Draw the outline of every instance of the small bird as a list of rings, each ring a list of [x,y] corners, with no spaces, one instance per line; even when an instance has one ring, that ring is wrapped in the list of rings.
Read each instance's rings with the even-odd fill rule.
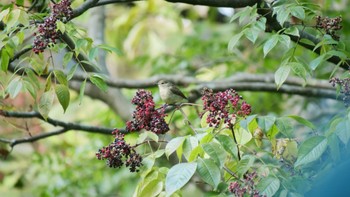
[[[187,97],[172,83],[168,81],[164,80],[160,80],[157,84],[159,88],[159,91],[161,99],[167,104],[173,104],[178,103],[184,100],[187,100]]]

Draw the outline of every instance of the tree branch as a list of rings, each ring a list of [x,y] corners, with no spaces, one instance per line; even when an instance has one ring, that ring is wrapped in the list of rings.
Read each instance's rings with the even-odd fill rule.
[[[63,128],[58,130],[37,135],[18,139],[10,139],[0,138],[0,142],[8,144],[13,148],[14,146],[18,144],[32,142],[43,139],[49,137],[61,134],[71,130],[75,130],[93,133],[106,134],[112,134],[112,132],[116,129],[114,128],[108,128],[104,127],[87,125],[70,122],[65,122],[58,120],[50,118],[45,119],[40,113],[35,111],[29,112],[20,112],[0,110],[0,116],[6,117],[9,118],[22,118],[26,119],[31,118],[37,118],[46,122],[56,127],[58,126]],[[126,129],[117,129],[122,133],[127,133]]]

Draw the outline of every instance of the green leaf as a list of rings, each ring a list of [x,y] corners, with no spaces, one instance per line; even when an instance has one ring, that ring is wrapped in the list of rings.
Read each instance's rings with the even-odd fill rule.
[[[17,22],[18,24],[19,15],[20,17],[21,10],[17,9],[13,9],[15,10],[12,10],[8,16],[8,20],[6,24],[7,26],[7,28],[12,28]]]
[[[286,136],[286,137],[291,138],[293,137],[293,134],[294,128],[290,121],[291,120],[285,117],[281,117],[276,120],[276,126],[278,127],[279,131],[280,132]]]
[[[21,90],[23,86],[23,84],[20,77],[15,77],[15,78],[11,80],[11,81],[8,85],[6,89],[6,92],[9,93],[10,97],[11,98],[15,98]]]
[[[226,151],[227,152],[233,156],[234,158],[238,158],[238,151],[237,146],[232,137],[224,135],[217,135],[216,138],[221,144]]]
[[[245,29],[244,31],[244,35],[254,44],[256,41],[258,37],[259,33],[260,32],[258,28],[253,26],[253,27]]]
[[[19,23],[26,27],[27,25],[28,27],[30,23],[29,22],[29,16],[26,11],[21,10],[20,13],[18,20]]]
[[[240,128],[234,130],[234,133],[237,140],[237,143],[240,145],[244,145],[249,142],[252,138],[252,134],[248,131],[246,130],[241,127],[238,127]]]
[[[279,89],[288,77],[291,69],[290,66],[286,65],[280,67],[279,68],[275,73],[274,78],[275,76],[275,84],[277,85],[277,89]]]
[[[138,190],[140,193],[136,196],[145,197],[152,197],[157,196],[162,192],[163,188],[163,183],[161,179],[156,179],[149,182],[145,185],[143,185],[142,189]]]
[[[306,82],[306,78],[309,73],[305,66],[301,63],[299,62],[289,62],[288,64],[292,69],[295,74],[304,79],[305,83]]]
[[[1,51],[1,70],[5,72],[7,72],[7,71],[9,64],[10,58],[8,52],[7,54],[7,50],[3,49]]]
[[[40,83],[35,73],[30,69],[25,69],[26,75],[27,73],[28,80],[34,87],[35,85],[35,88],[39,89],[40,87]]]
[[[290,37],[286,35],[279,35],[278,38],[280,43],[283,44],[288,48],[289,48],[291,41]]]
[[[305,18],[305,12],[302,6],[293,6],[295,7],[291,7],[290,10],[292,15],[299,19],[304,20]]]
[[[201,118],[201,123],[200,121],[201,125],[201,128],[207,128],[208,127],[207,118],[210,112],[208,111],[204,113]]]
[[[59,20],[56,21],[57,29],[58,30],[63,34],[65,33],[66,28],[64,23]]]
[[[266,56],[277,44],[279,40],[277,35],[274,35],[269,38],[271,39],[268,39],[265,43],[263,47],[264,57],[266,57]]]
[[[316,129],[316,128],[314,124],[307,120],[302,117],[294,115],[288,115],[287,117],[291,118],[298,122],[299,123],[304,125],[312,129]]]
[[[82,102],[82,98],[83,100],[86,85],[86,78],[82,83],[80,87],[79,96],[79,104],[83,103]]]
[[[261,195],[270,196],[274,196],[275,194],[278,190],[280,186],[280,180],[278,178],[272,177],[269,177],[261,179],[257,186],[257,188],[260,192]]]
[[[68,83],[67,78],[64,73],[63,71],[59,70],[55,70],[53,71],[55,76],[59,83],[65,86],[68,86]]]
[[[98,50],[98,48],[94,47],[90,49],[92,50],[89,51],[89,59],[90,61],[94,60],[97,54]]]
[[[64,113],[69,105],[70,99],[70,93],[68,87],[64,85],[59,84],[55,86],[55,91],[60,104],[61,104],[62,107],[64,111]]]
[[[237,172],[239,176],[239,177],[243,177],[244,174],[253,166],[255,159],[255,157],[250,155],[244,155],[240,161],[239,162],[237,166]]]
[[[66,66],[71,60],[73,56],[73,52],[68,52],[64,55],[63,62],[63,66],[65,69]]]
[[[179,147],[181,147],[183,143],[186,138],[181,136],[182,137],[177,137],[172,139],[172,140],[168,142],[165,148],[165,153],[167,157],[168,159],[170,155],[171,154],[176,151]]]
[[[188,161],[191,162],[195,160],[196,160],[199,155],[203,155],[204,153],[204,151],[202,147],[200,146],[198,146],[194,148],[191,152],[189,156]]]
[[[198,146],[198,139],[195,137],[191,136],[186,138],[183,144],[183,149],[184,155],[187,160],[189,160],[190,155],[194,148]]]
[[[102,77],[96,74],[92,74],[94,75],[89,76],[90,81],[94,84],[100,89],[105,92],[107,91],[108,87],[104,80],[103,81]]]
[[[298,156],[297,160],[294,165],[296,167],[307,164],[316,160],[321,156],[326,149],[327,147],[327,139],[323,136],[315,136],[308,139],[301,144],[298,152]]]
[[[321,55],[316,58],[309,63],[311,64],[309,64],[311,69],[314,70],[322,63],[325,61],[325,54],[324,54],[322,55]]]
[[[350,120],[346,119],[342,120],[344,121],[339,122],[339,124],[337,124],[336,128],[335,133],[344,144],[347,145],[349,141],[350,137]]]
[[[165,184],[165,188],[167,195],[168,196],[169,196],[184,186],[191,178],[195,172],[197,168],[197,163],[180,163],[176,165],[175,165],[171,168],[170,169],[166,177]]]
[[[263,129],[266,132],[270,130],[274,124],[276,119],[275,117],[271,116],[261,116],[259,117],[258,118],[258,123],[259,127]]]
[[[198,164],[197,171],[202,180],[210,185],[215,189],[219,185],[221,176],[219,167],[215,164],[213,160],[209,159],[205,159],[199,158],[198,160]]]
[[[35,100],[36,98],[37,90],[35,90],[33,84],[27,80],[25,80],[23,81],[24,87],[31,95]]]
[[[283,6],[279,6],[282,7],[277,13],[277,20],[283,27],[285,22],[289,17],[290,11],[290,9],[287,9]]]
[[[0,12],[0,21],[2,21],[5,16],[8,15],[8,14],[10,10],[9,8],[7,9],[6,9]]]
[[[123,55],[123,53],[118,49],[114,47],[108,46],[110,45],[100,44],[102,45],[98,45],[97,47],[105,50],[109,52],[113,52],[117,54],[118,55]]]
[[[67,78],[68,81],[71,80],[74,75],[79,64],[80,63],[76,63],[75,65],[71,67],[68,73]]]
[[[241,33],[234,35],[230,40],[228,46],[228,51],[231,51],[229,52],[233,51],[233,50],[240,39],[242,37],[243,33]]]
[[[44,92],[40,98],[38,109],[40,114],[45,118],[43,119],[47,119],[49,113],[52,107],[54,99],[54,95],[52,91],[46,91],[48,92]]]
[[[284,33],[290,35],[296,36],[299,37],[300,36],[298,28],[296,26],[292,26],[288,28],[282,33]]]
[[[225,161],[226,155],[226,153],[220,144],[213,142],[209,143],[207,143],[202,145],[202,146],[204,150],[216,164],[220,167],[222,167]]]

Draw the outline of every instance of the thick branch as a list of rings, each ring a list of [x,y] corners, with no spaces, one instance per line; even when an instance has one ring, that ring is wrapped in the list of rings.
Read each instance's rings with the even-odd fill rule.
[[[73,10],[73,16],[72,18],[78,17],[79,16],[92,7],[94,7],[96,3],[98,3],[99,0],[88,0],[86,1],[77,8]]]
[[[37,118],[42,120],[54,126],[59,126],[64,128],[67,130],[76,130],[94,133],[107,134],[111,134],[111,132],[115,129],[110,128],[106,128],[104,127],[87,125],[69,122],[66,122],[50,118],[45,119],[40,113],[35,111],[29,112],[23,112],[7,111],[1,110],[0,112],[0,116],[16,118]],[[125,130],[121,129],[119,129],[123,132]]]
[[[248,6],[252,6],[261,1],[259,0],[165,0],[172,3],[183,3],[195,5],[200,5],[216,7],[226,7],[239,8]]]

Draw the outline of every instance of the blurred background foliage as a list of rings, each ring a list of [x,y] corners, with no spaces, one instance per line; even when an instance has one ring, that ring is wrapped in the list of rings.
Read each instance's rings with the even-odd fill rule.
[[[135,3],[110,5],[106,5],[106,27],[105,31],[106,43],[121,50],[123,55],[117,55],[110,52],[107,56],[107,64],[112,77],[119,78],[144,79],[154,75],[165,74],[173,74],[194,76],[203,80],[211,80],[225,78],[241,72],[253,73],[272,73],[276,71],[286,50],[283,45],[275,47],[264,60],[262,49],[262,43],[271,35],[267,33],[261,33],[255,46],[247,39],[241,39],[235,50],[231,51],[226,50],[231,37],[240,32],[242,27],[236,22],[230,23],[230,16],[239,10],[229,9],[225,12],[221,9],[170,3],[159,0],[149,0]],[[2,196],[132,196],[140,176],[130,173],[127,168],[111,169],[95,158],[95,152],[101,147],[111,142],[113,137],[82,132],[69,131],[68,133],[50,138],[30,144],[17,145],[9,156],[0,160],[0,192]],[[314,98],[308,98],[270,93],[250,92],[241,92],[247,102],[253,106],[253,113],[261,115],[281,115],[296,114],[308,119],[322,127],[326,125],[332,116],[342,110],[342,103]],[[117,128],[123,127],[123,121],[106,105],[98,101],[85,97],[80,105],[74,94],[72,103],[65,114],[57,103],[49,115],[65,120]],[[350,44],[350,15],[348,11],[350,4],[348,0],[312,0],[320,6],[319,14],[323,16],[335,17],[341,15],[343,19],[343,27],[340,37],[345,43]],[[31,129],[32,135],[43,130],[48,126],[36,120],[18,122],[17,120],[0,120],[1,135],[12,136],[23,136],[28,135],[23,127],[36,125],[35,129]],[[186,135],[190,130],[183,127],[183,118],[178,112],[173,116],[171,135]],[[323,67],[312,74],[322,79],[328,79],[334,65],[325,62]],[[75,25],[83,29],[93,28],[93,24],[89,24],[89,11],[82,16],[74,20]],[[317,56],[313,52],[298,46],[295,53],[303,58],[305,62],[309,62]],[[24,95],[11,100],[4,101],[18,108],[29,105]],[[193,196],[201,196],[200,192],[192,183],[185,188],[183,196],[187,193]],[[196,113],[189,109],[185,109],[191,121],[196,119]],[[156,89],[151,89],[158,104],[161,103]],[[130,99],[136,90],[123,90]],[[74,1],[73,7],[82,4],[82,0]],[[165,159],[158,161],[166,163]],[[336,74],[343,72],[339,70]]]

